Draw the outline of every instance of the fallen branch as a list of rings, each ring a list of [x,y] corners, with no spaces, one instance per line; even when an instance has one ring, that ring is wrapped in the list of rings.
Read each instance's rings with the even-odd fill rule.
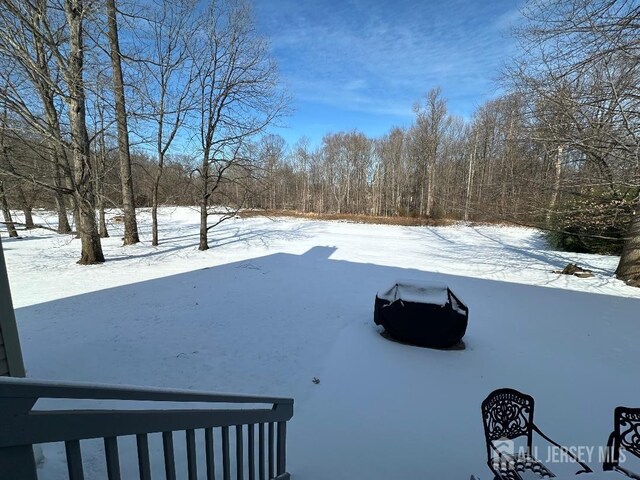
[[[593,274],[591,270],[584,269],[574,264],[569,263],[562,271],[557,270],[552,273],[569,275],[573,275],[579,278],[586,278],[593,277]]]

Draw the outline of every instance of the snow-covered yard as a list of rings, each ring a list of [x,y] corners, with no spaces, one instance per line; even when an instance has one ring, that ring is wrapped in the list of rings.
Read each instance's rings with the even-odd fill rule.
[[[288,434],[288,469],[295,479],[462,479],[473,473],[489,479],[479,403],[494,388],[510,386],[535,396],[537,422],[551,437],[567,445],[601,446],[612,428],[613,408],[618,405],[640,406],[640,386],[637,361],[640,342],[640,291],[613,279],[616,257],[573,254],[548,250],[540,232],[529,229],[487,226],[405,227],[287,219],[250,218],[227,221],[212,232],[209,252],[197,251],[198,213],[188,208],[164,208],[161,213],[161,246],[150,246],[150,215],[141,211],[142,244],[122,248],[116,224],[104,244],[107,264],[78,267],[79,242],[41,229],[23,234],[23,239],[3,239],[26,367],[30,377],[293,396],[296,410]],[[437,351],[393,343],[382,338],[372,320],[374,293],[399,278],[444,281],[471,308],[465,350]],[[45,473],[54,478],[63,468],[64,454],[58,447],[45,448]],[[587,280],[551,273],[571,261],[593,270],[596,276]],[[87,455],[89,476],[104,469],[97,451]],[[123,478],[135,477],[136,464],[123,466]]]

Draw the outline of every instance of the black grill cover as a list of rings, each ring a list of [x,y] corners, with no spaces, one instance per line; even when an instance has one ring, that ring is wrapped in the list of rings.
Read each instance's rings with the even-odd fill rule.
[[[451,348],[460,342],[466,331],[468,319],[468,308],[445,284],[410,281],[399,281],[387,290],[379,292],[376,296],[374,310],[374,322],[378,325],[382,325],[391,337],[399,341],[416,345],[434,348]]]

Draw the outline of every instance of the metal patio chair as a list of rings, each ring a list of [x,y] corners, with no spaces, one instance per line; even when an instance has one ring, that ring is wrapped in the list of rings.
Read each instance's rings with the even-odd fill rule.
[[[558,448],[578,463],[582,467],[577,473],[593,472],[591,469],[566,448],[560,445],[544,434],[535,424],[533,420],[534,408],[534,398],[513,389],[504,388],[493,391],[482,403],[482,412],[487,452],[488,465],[497,480],[522,480],[521,473],[528,470],[538,475],[542,478],[550,478],[555,477],[554,473],[543,463],[533,456],[533,436],[534,432],[550,443]],[[509,447],[513,445],[513,439],[525,438],[527,448],[519,452],[509,451]]]
[[[603,464],[604,471],[617,471],[627,476],[636,480],[640,480],[640,474],[632,471],[619,465],[620,461],[620,449],[640,459],[640,408],[631,408],[618,406],[614,412],[614,430],[610,435],[607,444],[607,451],[608,455]]]

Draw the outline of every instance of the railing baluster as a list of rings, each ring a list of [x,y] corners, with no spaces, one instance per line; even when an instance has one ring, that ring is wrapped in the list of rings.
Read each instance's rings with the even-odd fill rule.
[[[222,434],[222,438],[223,474],[223,480],[230,480],[230,467],[229,444],[229,427],[224,425],[221,429]]]
[[[236,425],[236,476],[237,480],[244,480],[244,464],[243,441],[243,425]]]
[[[247,442],[248,444],[248,460],[249,480],[255,480],[255,447],[254,424],[250,424],[247,426],[248,432]]]
[[[188,429],[186,432],[187,463],[188,471],[188,480],[197,480],[197,467],[195,439],[195,431],[192,429]]]
[[[140,480],[151,480],[150,458],[149,454],[148,439],[148,434],[138,434],[136,436],[138,459],[139,472],[140,476]]]
[[[69,477],[69,480],[84,480],[82,460],[80,444],[78,440],[71,441],[66,441],[65,445],[67,461]]]
[[[117,437],[105,437],[104,440],[105,452],[107,467],[107,475],[109,480],[120,480],[120,471],[118,450]]]
[[[176,472],[174,455],[173,438],[173,432],[163,432],[163,445],[165,468],[166,480],[176,480]]]
[[[286,422],[278,422],[277,439],[277,475],[285,474],[286,468]]]
[[[275,478],[274,450],[274,423],[269,421],[268,428],[268,449],[269,479]]]
[[[205,438],[205,464],[199,466],[209,480],[261,480],[290,477],[286,471],[286,422],[293,416],[293,400],[285,398],[259,397],[170,390],[62,384],[39,381],[0,378],[0,427],[6,422],[9,428],[0,431],[0,476],[32,480],[37,480],[32,445],[53,442],[65,442],[69,480],[84,480],[81,444],[82,439],[103,438],[108,480],[121,480],[123,473],[120,465],[118,439],[124,436],[135,436],[139,476],[140,480],[151,480],[152,475],[149,440],[149,435],[162,434],[165,479],[176,480],[176,465],[173,432],[184,431],[186,436],[187,472],[188,480],[196,480],[198,475],[196,430],[203,429]],[[83,399],[133,401],[194,402],[248,404],[270,404],[271,408],[253,408],[229,409],[213,407],[205,409],[122,409],[40,411],[35,415],[28,415],[38,398]],[[231,464],[230,430],[235,426],[235,466]],[[221,446],[214,445],[214,431],[221,427]],[[216,476],[216,464],[222,454],[222,463]]]
[[[258,440],[259,446],[259,461],[258,459],[259,464],[258,468],[259,472],[259,480],[266,480],[265,473],[265,434],[264,423],[260,423],[258,433],[259,431],[259,436]]]
[[[213,428],[205,428],[205,446],[206,460],[207,480],[215,480],[215,470],[214,453],[214,449]]]

